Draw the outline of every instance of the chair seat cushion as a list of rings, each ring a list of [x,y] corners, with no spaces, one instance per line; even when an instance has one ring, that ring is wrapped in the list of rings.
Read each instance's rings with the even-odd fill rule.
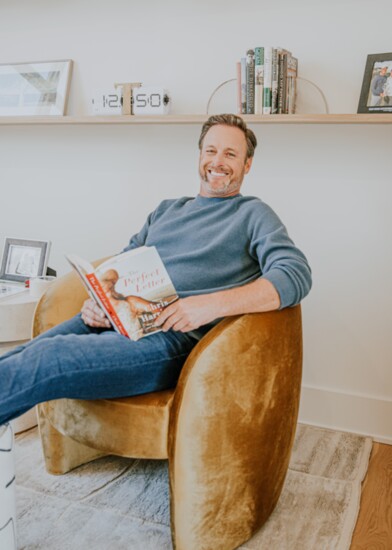
[[[137,396],[111,399],[91,400],[63,399],[50,401],[42,404],[42,412],[53,426],[61,433],[85,445],[102,451],[106,453],[136,458],[168,458],[167,446],[168,438],[169,415],[174,393],[174,389]]]

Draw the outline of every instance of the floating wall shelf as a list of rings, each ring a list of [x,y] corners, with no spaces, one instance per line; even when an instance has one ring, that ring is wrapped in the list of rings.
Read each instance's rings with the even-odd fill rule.
[[[120,124],[196,124],[201,125],[208,117],[208,115],[197,114],[199,115],[166,115],[144,116],[36,116],[25,117],[23,116],[13,117],[0,117],[0,125],[48,125],[69,124],[73,125]],[[242,115],[242,117],[248,124],[392,124],[392,113],[385,113],[381,114],[313,114],[277,115]]]

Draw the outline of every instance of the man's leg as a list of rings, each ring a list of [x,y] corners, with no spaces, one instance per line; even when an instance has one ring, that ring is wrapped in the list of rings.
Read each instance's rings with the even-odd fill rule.
[[[106,398],[135,395],[166,389],[175,385],[184,362],[197,340],[184,333],[170,331],[166,333],[160,332],[134,342],[111,330],[90,330],[78,316],[42,335],[28,344],[10,352],[0,358],[0,425],[18,416],[38,403],[45,401],[64,397],[86,399]],[[71,327],[74,333],[69,333]]]
[[[107,329],[98,329],[87,326],[82,320],[80,313],[69,320],[64,322],[41,334],[35,338],[23,344],[12,349],[0,356],[0,360],[6,358],[21,352],[27,347],[34,345],[43,338],[47,338],[55,336],[59,334],[79,334],[100,333],[104,330],[109,330]]]

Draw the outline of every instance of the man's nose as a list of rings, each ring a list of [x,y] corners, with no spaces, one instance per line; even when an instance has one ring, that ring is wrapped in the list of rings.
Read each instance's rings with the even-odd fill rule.
[[[219,152],[216,152],[213,159],[213,165],[216,166],[222,164],[224,161],[224,154]]]

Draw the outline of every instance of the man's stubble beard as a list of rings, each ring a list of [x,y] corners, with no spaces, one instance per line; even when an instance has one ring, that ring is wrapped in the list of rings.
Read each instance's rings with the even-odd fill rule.
[[[201,179],[202,185],[207,192],[212,195],[212,194],[220,196],[224,195],[228,192],[232,193],[234,191],[239,191],[241,187],[245,174],[245,168],[240,177],[240,181],[228,179],[230,180],[226,183],[222,183],[220,188],[212,187],[208,179],[207,171],[203,172],[199,168],[199,174]]]

